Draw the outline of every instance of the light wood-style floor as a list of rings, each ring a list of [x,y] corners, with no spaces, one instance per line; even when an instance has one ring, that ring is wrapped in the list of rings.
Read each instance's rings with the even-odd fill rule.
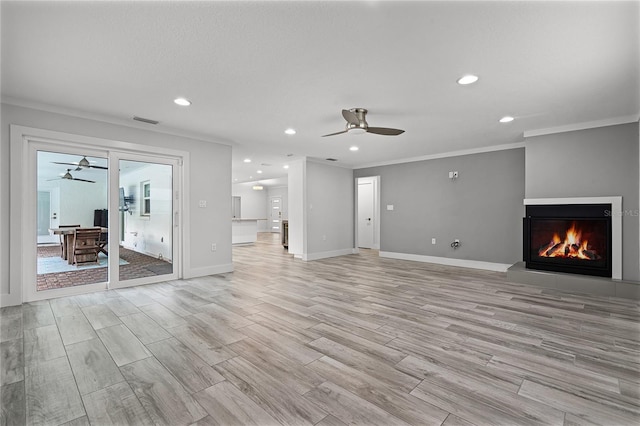
[[[506,282],[504,274],[378,258],[377,252],[364,250],[361,254],[310,262],[294,261],[277,243],[277,235],[262,234],[257,245],[234,248],[235,273],[39,302],[1,310],[2,424],[99,425],[115,424],[220,425],[252,424],[257,425],[411,425],[566,424],[637,425],[640,421],[640,370],[639,307],[637,301],[566,294]]]

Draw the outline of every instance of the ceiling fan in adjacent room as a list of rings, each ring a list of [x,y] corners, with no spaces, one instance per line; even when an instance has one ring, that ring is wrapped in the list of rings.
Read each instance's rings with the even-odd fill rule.
[[[84,157],[78,162],[66,163],[68,162],[52,162],[55,164],[67,165],[76,166],[75,172],[83,169],[84,168],[88,168],[101,169],[108,170],[108,167],[93,165],[87,160],[86,156],[82,156]]]
[[[347,122],[345,130],[321,136],[323,137],[336,135],[349,132],[354,133],[372,133],[381,135],[394,136],[404,133],[404,130],[391,128],[377,127],[370,127],[366,121],[367,110],[363,108],[353,108],[348,110],[344,109],[342,111],[342,115]]]
[[[48,179],[48,181],[60,180],[61,179],[78,181],[83,182],[91,183],[95,183],[95,181],[77,178],[75,178],[70,174],[71,169],[67,169],[67,171],[65,174],[58,178],[52,179]]]

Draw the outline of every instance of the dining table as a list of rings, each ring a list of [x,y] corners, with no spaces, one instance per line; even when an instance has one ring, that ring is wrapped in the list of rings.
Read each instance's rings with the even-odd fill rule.
[[[62,235],[62,252],[61,257],[65,260],[67,260],[69,264],[73,264],[73,256],[69,256],[69,251],[72,250],[75,240],[75,233],[76,229],[81,229],[87,227],[64,227],[60,228],[49,228],[49,232],[53,235]],[[108,233],[108,228],[100,227],[102,233]],[[101,248],[101,251],[108,254],[105,248]]]

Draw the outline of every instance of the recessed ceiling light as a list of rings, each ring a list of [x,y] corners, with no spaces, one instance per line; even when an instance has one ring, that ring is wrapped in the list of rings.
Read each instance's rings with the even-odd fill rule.
[[[261,170],[257,170],[258,175],[259,174],[262,174],[264,172]]]
[[[357,151],[360,149],[356,146],[352,146],[348,149],[350,149],[350,151]]]
[[[252,176],[249,176],[250,179],[252,179]]]
[[[514,120],[514,117],[510,116],[504,116],[498,121],[502,123],[506,123],[510,122]]]
[[[174,98],[174,103],[181,106],[190,106],[192,102],[184,98],[176,98],[175,100]]]
[[[474,75],[469,74],[462,77],[457,80],[457,83],[461,85],[466,85],[474,83],[478,80],[478,77]]]
[[[284,165],[283,168],[285,169],[289,169],[289,165]]]
[[[286,135],[292,135],[296,134],[296,130],[292,129],[293,128],[289,128],[284,131]]]
[[[250,158],[246,158],[242,161],[244,161],[244,163],[251,163],[251,159]]]

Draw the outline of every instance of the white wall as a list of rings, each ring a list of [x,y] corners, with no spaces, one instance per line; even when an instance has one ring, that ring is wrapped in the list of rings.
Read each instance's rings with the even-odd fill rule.
[[[20,196],[26,189],[19,180],[22,168],[21,153],[10,152],[10,124],[105,139],[105,145],[100,148],[106,149],[123,142],[147,146],[152,153],[156,147],[166,149],[179,149],[188,153],[188,160],[185,164],[184,171],[186,188],[182,198],[189,203],[190,214],[182,220],[184,232],[185,250],[183,265],[185,278],[232,271],[231,246],[231,224],[229,219],[231,208],[231,147],[208,140],[197,139],[149,130],[153,127],[132,122],[131,126],[116,123],[119,119],[112,119],[108,122],[18,106],[3,103],[0,118],[0,220],[0,255],[0,289],[3,305],[10,303],[20,303],[21,295],[19,288],[22,283],[22,243],[20,235],[27,225],[22,219],[22,207],[11,205],[10,189],[16,192],[14,199],[20,200]],[[208,200],[208,208],[198,208],[198,200]],[[217,244],[217,252],[210,251],[212,242]],[[10,162],[10,156],[19,160]],[[13,245],[9,256],[10,240]]]
[[[289,163],[290,167],[288,173],[288,240],[289,244],[288,248],[288,252],[292,254],[297,258],[302,258],[307,251],[306,234],[306,218],[307,214],[306,206],[306,173],[307,161],[305,158]]]
[[[92,227],[94,223],[94,210],[99,209],[106,209],[108,202],[106,190],[106,185],[97,182],[94,184],[69,180],[59,180],[59,223],[63,225],[75,224],[79,224],[84,227]]]
[[[266,189],[259,191],[251,189],[256,183],[252,182],[250,183],[244,183],[234,184],[232,188],[232,195],[241,197],[241,217],[248,219],[266,219],[264,220],[259,220],[257,224],[258,228],[258,232],[263,232],[267,231],[267,217],[268,212],[267,207],[267,193]]]
[[[122,245],[127,248],[156,258],[162,255],[162,259],[171,260],[172,256],[173,213],[172,206],[172,177],[169,165],[162,165],[150,164],[144,167],[127,172],[122,172],[120,176],[120,187],[124,188],[126,196],[133,196],[134,200],[129,206],[129,212],[124,212],[124,240]],[[151,214],[147,216],[141,215],[142,200],[141,183],[150,181]]]

